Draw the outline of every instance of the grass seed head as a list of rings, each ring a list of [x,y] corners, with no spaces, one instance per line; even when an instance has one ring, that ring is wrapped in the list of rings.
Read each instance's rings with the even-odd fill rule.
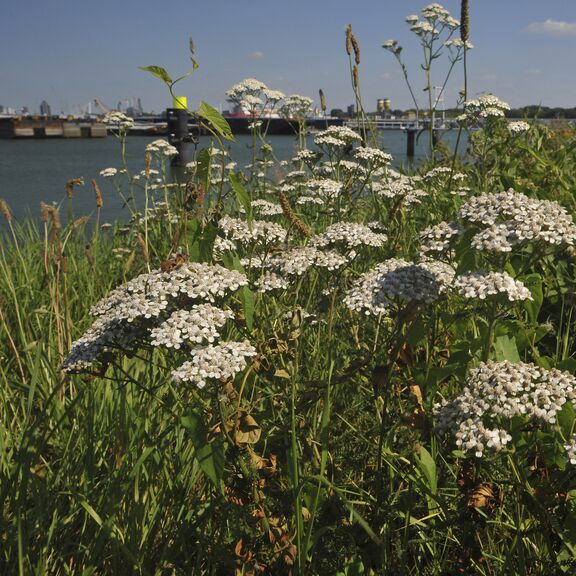
[[[465,44],[469,37],[469,0],[462,0],[461,2],[460,35],[461,39]]]
[[[7,203],[4,199],[0,199],[0,210],[9,224],[12,222],[13,218],[11,212]]]
[[[352,55],[352,43],[351,39],[352,35],[352,27],[350,23],[346,28],[346,51],[348,55]]]
[[[98,184],[95,179],[92,179],[92,184],[94,189],[96,201],[96,205],[99,209],[103,207],[103,199],[101,191]]]

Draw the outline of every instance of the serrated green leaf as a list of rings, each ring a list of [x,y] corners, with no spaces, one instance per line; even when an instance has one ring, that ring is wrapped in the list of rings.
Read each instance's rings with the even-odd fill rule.
[[[232,172],[230,172],[229,177],[230,182],[233,190],[234,190],[239,205],[243,207],[249,222],[252,218],[252,213],[251,200],[249,195],[242,183],[241,179],[239,175]]]
[[[195,457],[199,464],[201,470],[220,492],[223,492],[224,460],[224,444],[222,439],[218,439],[208,442],[208,429],[202,416],[194,413],[192,413],[181,418],[182,424],[189,434],[195,449]]]
[[[169,74],[164,68],[159,66],[151,65],[152,66],[138,67],[142,70],[150,73],[161,80],[168,85],[170,85],[174,82]]]
[[[506,360],[512,362],[520,362],[520,358],[515,338],[507,335],[503,335],[496,338],[494,342],[494,348],[497,360],[500,361]]]
[[[217,109],[202,101],[196,112],[196,114],[210,123],[212,129],[218,133],[223,138],[230,141],[236,141],[232,133],[230,126],[226,120]]]

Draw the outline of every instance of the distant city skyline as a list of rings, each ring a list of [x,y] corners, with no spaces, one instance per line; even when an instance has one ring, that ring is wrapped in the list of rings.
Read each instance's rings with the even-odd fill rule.
[[[119,101],[140,99],[143,110],[160,112],[171,104],[169,94],[161,82],[137,68],[153,64],[165,67],[174,77],[189,70],[188,39],[193,37],[200,69],[176,88],[195,107],[204,100],[219,108],[227,108],[225,90],[248,76],[258,78],[274,89],[311,96],[318,106],[318,89],[324,90],[329,108],[345,109],[354,101],[344,43],[344,27],[350,23],[361,46],[360,80],[367,111],[376,109],[377,98],[390,98],[392,108],[408,109],[413,105],[396,60],[380,46],[388,38],[398,39],[417,96],[424,105],[424,77],[419,67],[421,54],[417,39],[403,19],[409,14],[417,14],[427,3],[411,0],[306,2],[297,0],[280,9],[278,4],[256,0],[244,2],[194,3],[176,0],[166,6],[146,0],[117,2],[102,0],[96,5],[65,0],[50,4],[36,0],[2,7],[3,33],[0,37],[0,49],[4,57],[0,69],[0,106],[39,111],[42,100],[49,104],[53,114],[77,112],[96,99],[115,109]],[[576,106],[576,78],[569,72],[573,67],[572,56],[576,51],[576,3],[560,0],[511,2],[491,0],[471,0],[471,40],[476,47],[469,53],[469,96],[491,91],[514,107],[533,104],[566,107]],[[453,107],[463,82],[461,66],[445,90],[445,107]],[[459,19],[460,0],[441,3]]]

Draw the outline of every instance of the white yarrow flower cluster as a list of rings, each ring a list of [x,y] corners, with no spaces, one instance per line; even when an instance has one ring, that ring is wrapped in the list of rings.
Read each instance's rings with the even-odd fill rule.
[[[442,222],[434,226],[428,228],[421,232],[419,237],[421,242],[421,251],[424,253],[432,252],[443,253],[447,251],[450,247],[451,242],[454,237],[459,236],[463,233],[462,229],[454,222]]]
[[[372,167],[376,168],[388,166],[392,160],[392,156],[390,154],[386,153],[379,149],[371,147],[360,147],[354,150],[354,157],[363,162],[370,165]]]
[[[513,134],[517,134],[524,133],[529,131],[531,126],[528,122],[524,121],[515,121],[513,122],[509,122],[507,127],[509,132]]]
[[[157,327],[150,331],[152,345],[178,349],[186,342],[200,344],[204,342],[213,343],[220,335],[219,329],[233,316],[231,311],[222,309],[210,304],[200,304],[188,309],[180,309],[175,311],[163,322]]]
[[[481,230],[474,235],[471,242],[476,249],[498,252],[511,252],[514,247],[531,242],[537,242],[555,246],[572,245],[576,242],[576,226],[567,211],[555,201],[534,199],[512,190],[473,197],[461,206],[458,212],[458,218],[469,225],[484,226]]]
[[[505,112],[509,110],[510,106],[492,94],[485,94],[476,99],[464,102],[464,113],[460,115],[456,118],[458,121],[471,126],[479,123],[488,118],[496,118],[505,116]]]
[[[396,56],[399,56],[402,50],[402,46],[400,46],[397,40],[393,39],[388,39],[382,44],[382,48],[386,49]],[[414,16],[415,19],[414,22],[418,21],[418,16]]]
[[[507,428],[511,419],[518,416],[523,417],[539,426],[556,423],[556,417],[566,402],[576,400],[576,376],[556,369],[547,370],[532,364],[489,361],[478,366],[470,371],[464,390],[456,397],[450,400],[444,400],[435,406],[436,420],[436,429],[438,433],[450,432],[454,437],[457,445],[465,452],[473,451],[476,457],[482,457],[486,449],[500,451],[512,438]]]
[[[367,226],[362,224],[350,222],[338,222],[331,225],[323,232],[313,237],[310,243],[313,247],[323,248],[336,245],[348,250],[352,248],[356,248],[361,246],[380,247],[388,240],[385,234],[374,232]]]
[[[269,259],[268,263],[268,267],[279,272],[282,276],[301,276],[307,272],[310,268],[315,267],[324,268],[330,271],[335,271],[347,263],[347,258],[333,251],[324,251],[312,246],[297,246],[279,254],[276,254]]]
[[[191,360],[186,362],[171,373],[175,382],[187,382],[195,384],[199,388],[204,388],[208,379],[217,379],[223,381],[233,378],[247,366],[247,359],[257,355],[256,349],[247,341],[240,342],[232,341],[196,348],[192,350],[193,355]]]
[[[381,263],[371,270],[362,275],[345,297],[344,303],[350,310],[370,315],[386,314],[395,304],[412,302],[429,304],[435,301],[450,288],[455,274],[454,269],[447,264],[431,260],[427,260],[417,264],[400,259],[390,259]]]
[[[106,168],[102,170],[101,170],[99,174],[104,178],[111,178],[115,176],[118,172],[119,171],[115,168],[111,167],[110,168]]]
[[[256,281],[256,287],[258,292],[263,293],[279,289],[283,290],[288,288],[290,284],[287,279],[273,272],[267,271]]]
[[[224,215],[219,222],[219,228],[224,231],[227,240],[235,242],[239,242],[245,245],[260,243],[268,245],[283,241],[286,237],[287,231],[279,224],[262,220],[252,220],[249,224],[243,220]]]
[[[564,446],[567,456],[568,461],[573,465],[576,465],[576,433]]]
[[[330,126],[330,127],[316,135],[313,142],[318,146],[323,147],[330,147],[343,149],[356,142],[361,142],[362,140],[361,136],[346,126]]]
[[[163,139],[158,139],[148,144],[145,149],[146,152],[152,154],[157,154],[161,156],[170,157],[178,154],[177,148],[172,145],[167,141]]]
[[[285,118],[291,119],[292,118],[301,119],[306,117],[310,111],[313,103],[313,99],[308,97],[295,94],[285,97],[279,109],[279,114]]]
[[[115,111],[106,114],[103,119],[103,122],[111,126],[120,130],[120,131],[125,132],[132,128],[134,124],[133,118],[127,116],[121,112]]]
[[[251,202],[251,206],[253,211],[261,216],[272,216],[279,215],[283,213],[281,205],[262,199],[256,199]]]
[[[82,337],[73,343],[71,350],[63,365],[65,371],[75,371],[87,369],[102,358],[105,353],[114,349],[129,350],[147,340],[149,335],[149,330],[158,327],[172,312],[204,302],[213,303],[248,283],[247,278],[238,272],[218,265],[185,262],[177,268],[165,271],[160,269],[139,276],[112,291],[91,309],[91,314],[96,317],[95,321]]]
[[[508,274],[504,272],[470,272],[456,277],[454,283],[454,287],[460,295],[467,299],[475,299],[484,300],[493,296],[505,295],[510,302],[518,301],[533,300],[531,293],[521,281],[515,280]]]

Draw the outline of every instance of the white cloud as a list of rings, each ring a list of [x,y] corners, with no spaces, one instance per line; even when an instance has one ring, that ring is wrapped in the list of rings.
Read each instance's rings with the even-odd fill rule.
[[[250,54],[250,58],[255,60],[264,58],[264,53],[261,51],[255,51]]]
[[[556,36],[576,36],[576,22],[571,22],[557,21],[550,19],[548,19],[543,22],[535,22],[528,25],[525,30],[526,32],[538,34],[548,34]]]
[[[389,73],[390,72],[386,72],[382,74],[382,79],[386,80],[390,80],[393,79],[393,74]]]
[[[530,68],[525,70],[525,74],[531,76],[540,76],[545,72],[541,69],[537,68]]]

